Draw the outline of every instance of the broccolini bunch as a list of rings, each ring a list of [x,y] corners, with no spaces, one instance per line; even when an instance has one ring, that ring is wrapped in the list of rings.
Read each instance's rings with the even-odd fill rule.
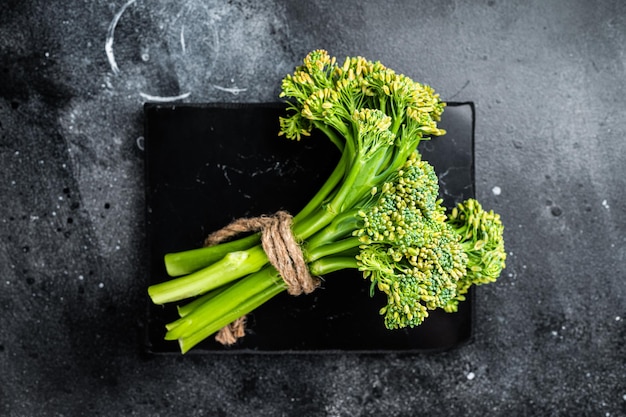
[[[292,218],[291,231],[300,245],[304,261],[311,275],[320,276],[346,268],[359,269],[371,283],[371,291],[379,290],[387,296],[387,304],[380,309],[388,329],[418,326],[428,315],[428,311],[439,308],[454,312],[471,285],[495,281],[505,265],[502,224],[496,214],[486,211],[473,199],[456,206],[448,218],[439,198],[438,180],[432,166],[415,151],[420,141],[446,133],[436,126],[446,105],[430,87],[416,82],[376,62],[359,57],[347,58],[341,66],[322,49],[309,53],[301,65],[283,79],[281,96],[288,100],[287,114],[280,118],[281,134],[298,141],[316,129],[324,133],[341,152],[338,164],[325,183],[305,207]],[[288,287],[264,251],[258,233],[209,247],[165,256],[168,273],[177,278],[151,286],[148,291],[155,304],[193,299],[179,308],[180,319],[167,325],[166,339],[177,340],[183,353],[235,320],[253,310]]]

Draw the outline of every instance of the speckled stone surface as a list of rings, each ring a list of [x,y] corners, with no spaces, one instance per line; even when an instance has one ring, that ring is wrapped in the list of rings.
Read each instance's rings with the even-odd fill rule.
[[[616,1],[428,1],[424,2],[326,1],[115,1],[5,0],[0,9],[0,416],[171,416],[329,416],[498,415],[626,416],[626,140],[625,122],[626,6]],[[325,48],[335,56],[364,55],[435,87],[445,100],[476,102],[476,194],[486,207],[499,211],[507,227],[508,268],[499,282],[476,291],[476,330],[474,343],[446,353],[411,355],[317,355],[145,356],[140,348],[145,302],[144,166],[142,112],[143,102],[176,98],[184,102],[263,102],[276,100],[281,78],[314,48]]]

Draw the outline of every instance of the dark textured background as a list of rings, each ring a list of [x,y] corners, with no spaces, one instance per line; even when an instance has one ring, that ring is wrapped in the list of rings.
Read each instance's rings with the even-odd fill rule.
[[[0,346],[0,416],[104,415],[268,416],[557,415],[626,416],[626,270],[626,134],[625,118],[626,3],[615,1],[350,1],[116,1],[6,0],[0,3]],[[448,353],[416,355],[177,356],[148,357],[140,353],[146,281],[142,134],[142,104],[151,97],[185,96],[184,102],[274,102],[281,79],[313,48],[325,48],[335,56],[364,55],[435,87],[445,100],[475,101],[477,112],[476,143],[476,194],[485,206],[500,212],[507,227],[508,267],[499,283],[478,289],[475,342]],[[110,58],[104,49],[111,24],[118,16]]]

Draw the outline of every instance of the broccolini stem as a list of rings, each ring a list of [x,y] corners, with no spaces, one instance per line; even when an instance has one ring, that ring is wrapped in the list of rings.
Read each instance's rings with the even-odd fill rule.
[[[205,315],[205,322],[198,323],[182,336],[178,340],[182,353],[186,353],[190,349],[225,326],[231,323],[237,319],[249,313],[286,289],[276,270],[272,267],[267,267],[256,273],[247,277],[233,286],[232,293],[237,299],[236,306],[227,309],[219,310],[211,310],[217,313],[211,314],[210,319],[206,320],[207,315]],[[268,285],[258,283],[263,281],[271,283]],[[223,297],[228,297],[227,291],[225,291]],[[260,287],[254,287],[255,282]],[[218,296],[215,300],[222,297]]]
[[[358,237],[351,237],[349,238],[330,243],[320,246],[314,247],[306,250],[306,258],[309,263],[320,259],[321,258],[341,253],[351,249],[358,248],[362,244]]]
[[[258,233],[228,242],[212,246],[189,250],[181,252],[166,254],[164,258],[167,274],[173,277],[189,274],[204,268],[221,259],[230,252],[246,250],[256,245],[260,242],[260,235]]]
[[[224,285],[219,288],[210,291],[202,296],[197,298],[192,301],[182,305],[177,306],[177,310],[180,317],[185,317],[197,308],[206,302],[215,297],[222,292],[234,285],[237,281]],[[166,324],[166,328],[169,330],[174,327],[171,322],[170,324]]]
[[[293,230],[296,237],[303,240],[307,239],[328,225],[337,216],[345,211],[350,209],[361,199],[370,192],[375,183],[374,180],[377,174],[385,160],[386,152],[381,150],[366,160],[361,159],[357,159],[353,165],[349,167],[343,180],[340,187],[328,203],[320,206],[317,211],[312,213],[306,218],[293,225]],[[347,146],[351,146],[348,142]]]
[[[398,135],[398,131],[399,131],[402,125],[402,122],[405,121],[405,115],[403,110],[401,109],[397,109],[396,105],[392,105],[392,118],[393,122],[390,131],[396,135]]]
[[[200,295],[242,277],[259,270],[268,262],[267,256],[259,244],[251,249],[229,253],[220,260],[205,268],[188,275],[150,286],[148,292],[154,304],[162,304]]]
[[[332,222],[314,235],[307,239],[306,244],[308,248],[315,248],[351,235],[353,231],[357,230],[361,221],[358,217],[358,209],[354,209],[341,214],[335,217]]]
[[[354,256],[338,257],[340,256],[330,256],[328,257],[322,258],[309,264],[309,268],[312,275],[320,276],[345,269],[358,269],[359,267],[358,262]]]
[[[230,311],[237,310],[237,306],[271,286],[279,286],[285,289],[285,284],[278,284],[279,279],[275,278],[276,273],[272,272],[275,268],[270,267],[262,269],[258,272],[252,274],[237,282],[221,293],[197,306],[190,312],[184,316],[168,325],[169,330],[165,336],[165,340],[175,340],[192,334],[208,325]]]
[[[306,239],[314,234],[330,223],[336,215],[340,214],[345,200],[352,191],[352,186],[358,178],[360,170],[352,167],[343,180],[341,186],[334,195],[331,201],[324,205],[322,205],[314,212],[306,218],[301,220],[293,225],[293,231],[295,236],[299,239]],[[360,161],[357,163],[361,165],[365,163]]]
[[[387,101],[387,97],[383,95],[382,94],[379,98],[379,108],[383,113],[387,114],[387,110],[386,105]]]

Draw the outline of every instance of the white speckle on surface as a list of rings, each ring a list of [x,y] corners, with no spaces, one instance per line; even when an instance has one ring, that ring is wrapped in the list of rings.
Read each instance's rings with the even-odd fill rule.
[[[212,86],[218,90],[230,93],[234,95],[238,95],[239,93],[247,91],[247,88],[228,87],[224,87],[217,85],[213,84]],[[235,80],[230,80],[233,81]]]
[[[473,380],[475,377],[476,376],[474,372],[468,372],[466,376],[468,380]]]
[[[84,281],[84,276],[83,275],[79,275],[78,278],[78,279],[82,281],[83,279]]]
[[[500,187],[498,186],[494,186],[492,189],[492,193],[496,196],[498,196],[500,195],[502,191]]]
[[[620,321],[621,319],[621,317],[620,316],[616,316],[615,319],[615,321]]]
[[[186,53],[186,46],[184,32],[184,30],[185,28],[183,24],[181,27],[180,34],[180,42],[183,55],[184,54]]]
[[[141,51],[141,59],[144,63],[145,62],[149,61],[150,57],[149,50],[147,47],[143,47]]]
[[[144,93],[145,92],[139,92],[139,95],[143,98],[148,101],[161,103],[168,102],[176,101],[184,99],[190,96],[192,92],[186,92],[186,93],[175,96],[156,96]]]
[[[605,209],[609,209],[610,207],[606,199],[602,201],[602,205]]]
[[[98,285],[99,288],[104,288],[104,283],[100,282]]]

